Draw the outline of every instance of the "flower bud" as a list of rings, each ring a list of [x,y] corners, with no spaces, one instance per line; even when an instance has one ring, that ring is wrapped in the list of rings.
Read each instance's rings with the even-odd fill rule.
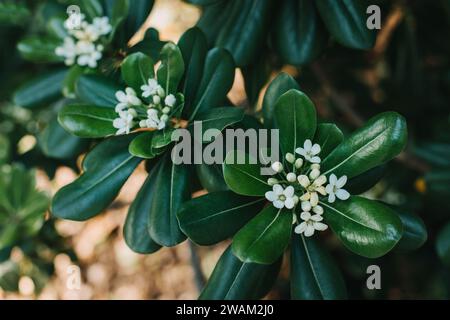
[[[157,91],[156,91],[158,96],[162,98],[163,97],[165,96],[165,92],[163,88],[160,86],[158,86]]]
[[[286,161],[287,161],[292,164],[293,163],[295,162],[295,156],[291,153],[287,153],[285,157]]]
[[[267,181],[267,183],[271,186],[272,186],[278,183],[278,180],[274,178],[269,178]]]
[[[295,182],[297,178],[297,177],[294,173],[290,172],[292,173],[288,173],[287,176],[287,181],[290,182]]]
[[[310,181],[308,177],[305,175],[301,175],[297,177],[297,179],[299,183],[302,187],[306,188],[310,185]]]
[[[169,118],[168,115],[164,114],[165,115],[162,115],[160,119],[162,122],[166,122]]]
[[[303,164],[303,159],[299,158],[295,161],[295,164],[294,164],[297,169],[301,168]]]
[[[312,169],[309,175],[310,179],[314,180],[315,179],[319,177],[320,173],[321,172],[317,169],[313,169],[313,171]]]
[[[314,163],[310,165],[311,169],[315,169],[320,170],[320,164],[316,163]]]
[[[157,105],[161,102],[161,99],[158,95],[154,95],[153,98],[153,102],[156,106]]]
[[[275,172],[280,173],[282,170],[283,172],[283,164],[282,166],[281,162],[278,161],[274,162],[271,166],[271,167]]]
[[[163,108],[162,112],[165,114],[168,114],[169,113],[171,109],[168,107],[164,107],[166,108]]]

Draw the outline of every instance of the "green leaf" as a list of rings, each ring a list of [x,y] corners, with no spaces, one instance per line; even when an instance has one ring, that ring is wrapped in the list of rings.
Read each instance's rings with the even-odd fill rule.
[[[118,102],[115,96],[116,92],[123,89],[123,88],[112,80],[104,76],[91,74],[87,75],[82,75],[79,79],[76,84],[76,93],[77,97],[83,101],[83,102],[103,107],[109,107],[113,108]]]
[[[112,33],[110,35],[110,39],[113,39],[115,36],[119,26],[124,22],[129,12],[130,5],[129,0],[114,0],[112,4],[111,13],[111,17],[110,18],[113,29]],[[124,39],[125,42],[129,39]]]
[[[263,87],[267,82],[272,72],[272,68],[270,64],[270,57],[268,54],[268,48],[264,48],[266,53],[261,52],[255,59],[253,63],[241,69],[245,82],[245,91],[250,105],[254,108],[256,108],[260,93]]]
[[[344,0],[340,1],[330,0],[318,0],[315,3],[324,23],[331,34],[339,43],[345,46],[356,49],[367,49],[372,48],[375,42],[376,34],[375,30],[371,30],[367,27],[366,22],[368,16],[366,12],[367,7],[372,3],[366,0],[360,0],[356,1],[352,0]]]
[[[155,196],[157,195],[156,184],[153,183],[157,172],[153,169],[143,184],[131,205],[128,212],[123,231],[125,241],[130,248],[137,253],[146,254],[155,252],[161,248],[149,235],[148,226],[148,222],[152,203]]]
[[[208,42],[208,46],[213,47],[216,39],[228,17],[228,13],[230,12],[231,8],[230,3],[231,5],[232,1],[218,1],[214,3],[203,8],[202,13],[196,25],[197,27],[201,29],[206,36]]]
[[[143,158],[147,159],[151,159],[157,156],[165,150],[163,149],[164,145],[161,145],[161,138],[157,136],[160,131],[153,131],[151,132],[145,132],[138,135],[136,137],[129,145],[129,152],[133,155]]]
[[[216,107],[223,106],[226,97],[234,82],[235,67],[232,56],[225,50],[217,48],[214,48],[209,51],[207,55],[201,81],[194,101],[192,105],[192,112],[189,118],[191,120],[195,120],[198,113],[202,113],[209,109]]]
[[[103,9],[101,3],[97,0],[79,0],[80,8],[82,13],[84,14],[91,20],[96,17],[100,17],[103,16]]]
[[[74,66],[70,67],[63,81],[62,88],[63,95],[68,98],[69,98],[73,99],[77,97],[76,96],[75,90],[76,84],[80,76],[85,72],[85,68],[82,67],[78,65],[72,65]]]
[[[274,119],[275,127],[279,129],[280,143],[280,147],[284,154],[289,153],[289,152],[295,154],[295,149],[298,147],[302,147],[305,140],[308,139],[313,139],[316,129],[317,121],[315,108],[311,100],[303,93],[297,90],[292,89],[280,96],[275,105],[275,109]]]
[[[11,155],[11,144],[6,135],[0,134],[0,165],[2,165],[7,162],[8,162]]]
[[[347,201],[337,201],[331,204],[323,202],[321,204],[325,210],[324,216],[325,220],[347,248],[357,254],[369,258],[377,258],[382,256],[391,250],[395,246],[402,236],[403,227],[400,219],[394,211],[388,207],[376,201],[356,196],[351,196]]]
[[[186,2],[188,2],[194,5],[205,6],[206,6],[219,2],[223,1],[221,0],[186,0]]]
[[[249,64],[258,53],[264,43],[270,22],[270,18],[273,1],[230,1],[230,8],[227,12],[227,20],[221,27],[216,42],[216,47],[221,47],[226,49],[232,54],[237,66],[244,66]]]
[[[67,30],[64,25],[65,20],[63,18],[59,17],[52,17],[47,24],[47,29],[49,33],[50,34],[62,40],[67,36],[68,36],[68,34]]]
[[[30,37],[23,40],[18,43],[17,48],[23,58],[26,60],[38,63],[52,63],[63,62],[64,58],[56,55],[55,51],[58,46],[62,44],[61,39],[51,37],[37,36],[33,36],[35,37]]]
[[[201,186],[209,192],[225,191],[229,189],[224,179],[223,175],[222,166],[217,164],[208,165],[203,163],[201,164],[195,165],[197,176],[200,182]]]
[[[325,47],[328,39],[328,35],[322,22],[316,10],[313,0],[284,0],[280,5],[280,10],[276,18],[273,36],[273,45],[284,62],[294,65],[302,65],[315,59]]]
[[[182,231],[194,242],[201,245],[211,245],[224,240],[232,236],[250,220],[257,212],[261,210],[265,200],[261,198],[246,197],[237,195],[231,191],[221,191],[223,192],[210,193],[200,197],[190,200],[183,205],[177,215]]]
[[[202,77],[207,50],[207,41],[205,36],[199,28],[194,27],[186,31],[179,40],[178,45],[182,54],[184,63],[186,69],[181,86],[181,90],[185,97],[186,103],[183,112],[186,119],[192,111],[192,105],[194,102]]]
[[[395,112],[384,112],[370,119],[365,126],[359,129],[349,136],[322,161],[321,169],[326,175],[333,173],[339,176],[346,175],[351,178],[360,174],[374,167],[384,163],[390,160],[402,151],[407,141],[407,136],[406,123],[403,117]]]
[[[25,239],[34,235],[40,230],[44,222],[44,216],[49,204],[49,198],[43,193],[36,190],[35,181],[35,171],[28,171],[19,165],[3,165],[0,169],[0,249],[14,245],[21,240]]]
[[[373,187],[385,176],[387,164],[384,164],[373,168],[363,173],[348,180],[345,186],[345,190],[349,191],[352,195],[360,194],[367,191]]]
[[[113,120],[117,117],[117,113],[112,109],[102,107],[87,105],[67,105],[62,108],[58,115],[58,121],[64,129],[76,136],[83,138],[95,138],[104,137],[115,134],[117,129],[113,127]]]
[[[97,145],[86,157],[83,163],[84,173],[73,182],[59,190],[54,197],[51,211],[54,216],[65,219],[80,221],[86,220],[98,214],[108,207],[118,194],[123,185],[142,159],[130,155],[128,151],[128,145],[133,137],[133,135],[126,135],[107,139]]]
[[[242,262],[251,262],[263,264],[271,264],[281,257],[289,242],[291,234],[292,219],[293,219],[291,211],[276,208],[271,205],[270,204],[248,223],[234,236],[232,246],[233,252]]]
[[[274,124],[274,112],[275,104],[279,97],[291,89],[299,89],[297,82],[288,73],[281,72],[275,79],[271,81],[264,96],[262,110],[264,118],[264,125],[268,128],[273,128]]]
[[[244,117],[244,110],[240,108],[234,107],[221,107],[219,108],[214,108],[201,113],[197,115],[196,120],[188,125],[188,130],[190,130],[192,135],[194,131],[195,133],[194,125],[200,125],[201,122],[202,129],[201,132],[202,142],[207,143],[211,142],[215,137],[212,138],[212,140],[205,137],[203,135],[207,130],[214,129],[221,131],[227,127],[236,123],[240,122]]]
[[[426,241],[428,236],[426,228],[424,223],[422,219],[417,215],[404,212],[401,210],[396,210],[400,218],[403,225],[403,235],[395,248],[404,251],[412,251],[417,249],[421,247]]]
[[[345,284],[342,274],[329,254],[320,244],[316,238],[306,238],[302,235],[295,235],[292,242],[291,255],[291,299],[318,300],[332,300],[347,299],[347,294]]]
[[[143,53],[138,52],[130,55],[126,57],[121,66],[121,71],[122,77],[127,85],[133,88],[137,92],[141,92],[141,86],[148,83],[148,78],[154,78],[154,64],[151,58]]]
[[[231,247],[227,247],[229,248],[223,253],[199,298],[201,300],[224,300],[259,299],[265,296],[269,291],[273,285],[276,279],[280,269],[282,260],[281,258],[276,262],[270,265],[266,265],[251,263],[246,263],[241,261],[233,255]]]
[[[437,236],[436,241],[436,250],[439,257],[445,265],[450,266],[450,223],[448,223],[441,229]]]
[[[67,69],[59,69],[45,73],[36,77],[22,85],[14,94],[13,99],[14,104],[26,108],[35,108],[45,106],[56,101],[61,97],[62,83],[67,73]]]
[[[183,76],[184,72],[184,63],[182,55],[179,48],[175,44],[171,43],[167,43],[162,49],[160,54],[161,58],[161,64],[157,72],[157,76],[159,84],[164,88],[166,94],[173,94],[177,93],[177,89],[180,82]]]
[[[125,22],[126,38],[131,38],[141,27],[144,23],[148,17],[152,9],[154,4],[154,0],[133,0],[129,2],[129,7],[128,14],[127,18]]]
[[[183,203],[189,199],[191,195],[190,188],[190,169],[185,165],[176,165],[172,162],[169,151],[159,161],[157,165],[153,170],[157,171],[155,176],[153,182],[158,193],[157,197],[153,199],[148,223],[150,236],[159,244],[168,247],[177,245],[187,238],[180,229],[176,214]]]
[[[58,122],[56,117],[50,121],[50,122],[38,138],[39,144],[44,154],[48,157],[58,159],[74,159],[86,149],[89,144],[89,140],[81,139],[70,134],[63,129]]]
[[[153,28],[148,28],[145,33],[144,38],[139,42],[127,50],[129,53],[140,52],[150,56],[154,62],[159,60],[159,54],[162,48],[166,43],[166,42],[159,40],[159,34],[157,30]]]
[[[338,145],[344,140],[344,136],[342,132],[335,124],[327,123],[321,123],[317,125],[317,129],[314,138],[314,143],[318,143],[321,147],[320,156],[323,159],[335,149],[337,145]]]
[[[272,188],[267,184],[267,177],[263,176],[260,171],[261,167],[251,155],[243,153],[242,151],[236,150],[228,153],[223,164],[223,173],[225,181],[229,188],[238,194],[252,196],[263,196],[268,191]]]

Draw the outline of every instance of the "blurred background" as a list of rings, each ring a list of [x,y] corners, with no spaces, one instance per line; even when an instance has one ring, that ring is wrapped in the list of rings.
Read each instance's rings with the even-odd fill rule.
[[[419,215],[424,221],[428,231],[428,242],[420,249],[411,253],[394,252],[383,258],[370,260],[349,254],[330,238],[327,244],[343,269],[352,297],[397,299],[404,298],[427,298],[448,299],[450,294],[450,251],[450,206],[448,200],[450,193],[450,40],[450,0],[420,1],[383,1],[383,28],[378,34],[375,47],[369,51],[353,50],[331,43],[323,54],[308,66],[300,68],[285,65],[277,58],[268,58],[276,70],[268,73],[268,81],[282,70],[296,77],[302,90],[312,98],[322,119],[335,119],[348,133],[373,115],[386,110],[396,110],[407,118],[410,140],[408,150],[383,172],[380,182],[364,195],[394,204]],[[54,220],[46,213],[46,222],[30,221],[23,230],[18,221],[0,220],[11,228],[0,230],[0,242],[15,243],[0,250],[0,299],[196,299],[204,279],[208,277],[228,243],[210,247],[196,247],[194,251],[187,241],[173,248],[163,248],[152,255],[140,255],[132,252],[123,241],[122,228],[128,208],[146,177],[145,169],[141,166],[130,178],[113,204],[102,214],[85,222]],[[26,21],[31,18],[31,13],[11,5],[11,1],[0,2],[1,65],[0,112],[0,164],[18,161],[23,166],[2,168],[6,178],[0,185],[0,192],[8,193],[8,186],[16,183],[33,188],[34,179],[39,192],[29,190],[28,200],[45,208],[51,195],[77,177],[77,168],[82,156],[74,162],[58,159],[51,161],[36,147],[39,143],[38,132],[50,116],[48,111],[34,112],[11,103],[11,94],[30,74],[39,73],[40,69],[21,60],[15,49],[17,41],[28,32]],[[176,0],[156,0],[150,16],[135,41],[142,37],[146,27],[158,29],[161,40],[176,42],[186,29],[195,25],[201,14],[201,8]],[[228,98],[236,105],[248,107],[254,99],[257,113],[264,90],[252,98],[247,97],[243,73],[237,68],[235,82]],[[365,288],[366,269],[369,264],[380,264],[383,274],[383,291],[370,291]],[[277,284],[266,299],[286,298],[288,294],[288,263],[285,259]],[[33,236],[10,240],[18,231],[25,236],[29,231]],[[33,172],[24,170],[36,166]]]

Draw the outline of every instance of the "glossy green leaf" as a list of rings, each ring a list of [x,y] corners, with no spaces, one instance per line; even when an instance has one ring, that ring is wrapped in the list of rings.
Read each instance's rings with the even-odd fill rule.
[[[325,47],[328,39],[328,35],[320,18],[316,10],[313,0],[285,0],[280,3],[280,9],[279,13],[276,17],[273,40],[274,46],[285,63],[296,65],[301,65],[309,62],[316,58]]]
[[[223,106],[226,97],[233,84],[235,71],[235,67],[233,59],[229,53],[222,49],[214,48],[208,52],[200,84],[194,101],[192,105],[192,112],[189,117],[190,120],[195,120],[198,113],[204,112],[211,108]]]
[[[54,197],[51,211],[54,216],[65,219],[80,221],[86,220],[98,214],[108,207],[118,194],[123,185],[142,159],[130,155],[128,151],[128,145],[133,137],[133,135],[128,135],[107,139],[96,146],[86,157],[83,163],[84,173],[73,182],[60,189]]]
[[[156,184],[152,183],[157,172],[152,170],[137,194],[129,209],[124,226],[124,239],[128,246],[135,252],[145,254],[152,253],[162,248],[150,237],[148,229],[148,222],[153,200],[157,195]]]
[[[90,74],[88,75],[82,75],[79,79],[76,84],[76,93],[77,97],[83,101],[83,102],[103,107],[109,107],[113,108],[118,102],[114,94],[119,90],[123,90],[123,88],[112,80],[104,76]]]
[[[237,195],[231,191],[210,193],[200,197],[192,199],[183,205],[177,215],[181,228],[186,235],[194,242],[201,245],[211,245],[224,240],[232,236],[260,211],[265,202],[264,198],[257,198],[241,196]]]
[[[183,76],[185,68],[183,58],[179,48],[175,44],[171,43],[167,43],[162,49],[160,54],[161,58],[161,64],[157,72],[157,76],[159,84],[164,88],[166,94],[172,93],[173,94],[177,93],[177,89],[180,82]]]
[[[345,46],[356,49],[367,49],[372,48],[375,42],[376,34],[375,30],[371,30],[367,27],[366,22],[369,16],[365,13],[367,8],[372,2],[365,0],[360,0],[356,1],[352,0],[343,0],[339,1],[331,0],[317,0],[315,3],[324,23],[331,34],[339,43]]]
[[[231,247],[227,247],[229,248],[223,253],[199,298],[201,300],[220,300],[259,299],[265,296],[274,284],[280,269],[282,260],[281,258],[273,264],[267,265],[243,262],[233,255]]]
[[[356,196],[351,196],[348,200],[344,201],[338,200],[332,204],[321,201],[321,204],[325,210],[324,217],[326,222],[341,240],[348,249],[359,255],[370,258],[377,258],[389,252],[398,242],[402,236],[403,228],[401,220],[393,210],[377,201],[371,200]]]
[[[224,1],[222,0],[187,0],[185,1],[195,5],[206,6],[219,2]]]
[[[96,17],[100,17],[103,16],[103,9],[101,4],[99,0],[78,0],[78,2],[80,6],[81,12],[86,15],[89,19],[92,19]]]
[[[148,28],[146,31],[142,40],[127,50],[129,53],[140,52],[150,56],[154,62],[159,60],[159,54],[162,48],[166,43],[166,42],[159,40],[159,34],[157,30],[153,28]]]
[[[128,86],[132,87],[136,92],[141,92],[141,86],[148,83],[148,79],[154,78],[154,63],[150,57],[142,53],[134,53],[126,57],[121,66],[121,71],[122,77]]]
[[[291,89],[299,89],[297,82],[288,73],[281,72],[275,79],[271,81],[264,96],[262,110],[264,118],[264,125],[268,128],[273,128],[274,124],[274,112],[275,104],[279,97]]]
[[[295,149],[298,147],[302,147],[306,139],[313,139],[316,130],[317,122],[316,110],[311,100],[303,93],[297,90],[292,89],[280,96],[275,105],[274,123],[275,127],[279,129],[280,143],[281,150],[285,154],[289,152],[295,154]]]
[[[155,169],[157,172],[154,178],[153,182],[158,193],[157,197],[153,199],[148,224],[150,236],[159,244],[165,246],[175,246],[183,241],[187,238],[180,229],[176,215],[183,203],[189,199],[191,195],[190,186],[190,170],[188,166],[184,165],[176,165],[172,162],[169,151],[161,159]]]
[[[345,186],[345,190],[349,191],[352,195],[360,194],[367,191],[373,187],[385,176],[387,164],[385,164],[372,168],[367,171],[348,180]]]
[[[144,23],[148,17],[152,9],[154,4],[154,0],[133,0],[129,2],[129,7],[128,14],[127,18],[125,22],[126,38],[131,38],[141,27]]]
[[[234,237],[232,247],[233,252],[242,262],[250,262],[264,264],[272,264],[283,255],[283,253],[287,246],[291,235],[292,217],[292,212],[288,210],[278,209],[269,204],[255,217],[242,228]]]
[[[52,119],[48,125],[40,135],[38,139],[39,145],[46,156],[51,158],[60,159],[71,159],[75,158],[87,148],[89,144],[89,140],[78,138],[65,131],[58,122],[57,118]]]
[[[210,5],[203,7],[202,14],[197,22],[196,26],[200,28],[206,36],[208,42],[208,46],[213,47],[215,41],[217,37],[228,17],[228,14],[231,9],[231,1],[218,1]]]
[[[330,154],[332,150],[344,140],[344,136],[342,132],[335,124],[327,123],[321,123],[317,125],[317,129],[313,141],[319,144],[321,148],[319,156],[323,159],[329,154]]]
[[[76,98],[75,87],[76,89],[76,84],[80,76],[85,72],[85,68],[82,67],[78,65],[72,65],[74,66],[70,67],[64,78],[62,86],[62,91],[63,95],[67,98],[74,99]]]
[[[67,105],[62,108],[58,115],[58,121],[64,129],[76,136],[83,138],[96,138],[103,137],[115,134],[117,129],[113,127],[113,120],[117,118],[117,114],[113,109],[88,105]]]
[[[209,192],[225,191],[229,189],[224,179],[223,175],[222,166],[217,164],[210,165],[204,164],[199,164],[195,166],[198,179],[199,179],[201,186]]]
[[[32,108],[46,106],[61,97],[62,83],[68,71],[64,69],[59,69],[57,70],[51,71],[38,76],[25,83],[14,93],[13,100],[14,104],[26,108]]]
[[[39,36],[40,37],[34,36],[36,37],[30,37],[23,40],[18,43],[17,48],[23,58],[30,61],[38,63],[53,63],[62,62],[63,58],[56,55],[55,51],[58,46],[62,44],[61,39],[49,37]]]
[[[347,299],[347,294],[344,280],[340,271],[330,255],[321,245],[317,239],[313,237],[308,238],[301,235],[295,235],[292,240],[291,255],[291,299],[318,300],[332,300]]]
[[[219,108],[214,108],[198,114],[195,121],[189,124],[188,129],[195,133],[194,125],[200,126],[201,123],[201,129],[202,142],[205,143],[211,142],[210,137],[204,137],[203,135],[207,130],[214,129],[221,131],[227,127],[241,121],[244,116],[244,110],[240,108],[234,107],[223,107]]]
[[[4,164],[4,163],[8,162],[11,154],[11,144],[6,135],[0,134],[0,165]]]
[[[62,40],[67,36],[68,36],[68,34],[67,30],[64,25],[64,19],[60,17],[52,17],[47,24],[47,29],[49,33],[50,34]]]
[[[339,176],[346,175],[350,178],[358,175],[374,167],[382,164],[390,160],[402,151],[407,141],[407,134],[406,123],[403,117],[395,112],[384,112],[370,119],[365,126],[359,129],[349,136],[322,161],[321,170],[326,175],[333,173]]]
[[[226,49],[232,54],[235,61],[238,66],[244,66],[249,64],[261,48],[264,43],[265,38],[270,22],[270,13],[274,2],[270,0],[246,1],[232,0],[229,4],[231,8],[227,12],[227,21],[222,25],[216,41],[216,47],[221,47]]]
[[[252,196],[263,196],[268,191],[272,189],[267,183],[267,177],[260,174],[261,165],[250,155],[237,150],[228,153],[223,164],[223,173],[225,181],[229,188],[238,194]]]
[[[183,112],[186,118],[187,118],[192,111],[192,105],[194,102],[202,76],[208,47],[206,38],[203,32],[198,28],[194,27],[186,31],[179,40],[178,45],[182,54],[186,70],[181,85],[181,90],[185,97],[186,103]]]
[[[437,236],[436,241],[436,250],[438,255],[442,261],[442,262],[448,266],[450,266],[450,223],[448,223],[441,229]]]
[[[424,223],[422,219],[418,216],[414,214],[407,213],[401,210],[396,210],[397,214],[398,214],[403,225],[403,233],[402,237],[396,247],[396,249],[399,249],[403,251],[412,251],[417,249],[421,247],[426,241],[428,236],[426,228]]]
[[[269,55],[262,52],[257,56],[256,55],[254,62],[247,66],[241,69],[245,82],[245,91],[250,104],[254,108],[256,108],[260,93],[264,85],[267,83],[272,72]],[[267,52],[269,51],[266,47],[265,50]]]

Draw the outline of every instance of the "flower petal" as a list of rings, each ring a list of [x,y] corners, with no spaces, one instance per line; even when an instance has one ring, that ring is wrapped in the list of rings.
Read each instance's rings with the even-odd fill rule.
[[[292,198],[287,198],[284,203],[284,204],[287,209],[291,209],[294,208],[295,204],[295,202],[293,198],[291,197]]]
[[[274,201],[278,198],[277,197],[273,191],[267,191],[265,194],[265,198],[269,201],[273,202]]]
[[[307,237],[309,237],[313,235],[315,230],[316,229],[312,226],[314,225],[308,224],[306,230],[304,231],[304,235]]]
[[[321,222],[316,222],[312,225],[314,225],[314,229],[318,230],[319,231],[323,231],[329,228],[328,227],[326,224],[325,224]]]
[[[318,205],[314,207],[313,206],[312,211],[315,213],[320,215],[323,214],[324,210],[322,206]]]
[[[317,214],[316,215],[312,215],[311,217],[311,221],[312,220],[316,222],[322,221],[323,219],[323,217],[321,215]]]
[[[320,157],[316,156],[312,157],[309,161],[312,163],[320,163],[321,161]]]
[[[303,212],[300,214],[300,218],[303,220],[307,221],[311,218],[311,214],[308,212]]]
[[[308,140],[305,140],[304,144],[304,148],[306,152],[310,152],[312,147],[312,143],[310,139],[306,139]]]
[[[347,180],[347,176],[345,175],[341,177],[337,180],[336,185],[339,188],[341,188],[346,184]]]
[[[350,196],[349,192],[343,189],[338,189],[336,193],[336,197],[340,199],[341,200],[347,200]]]
[[[283,192],[284,191],[282,186],[279,184],[275,184],[273,187],[273,192],[277,195],[281,195]]]
[[[316,155],[320,153],[321,149],[319,144],[314,144],[311,149],[311,153],[314,155]]]
[[[273,203],[274,207],[280,209],[282,209],[284,206],[284,202],[279,200],[275,200]]]
[[[305,156],[306,153],[304,149],[300,147],[296,149],[295,148],[295,152],[300,155],[303,156]]]
[[[299,234],[303,233],[306,229],[307,228],[307,224],[304,222],[301,223],[295,227],[294,232],[298,234]]]
[[[311,195],[311,199],[309,200],[312,207],[317,206],[319,201],[318,194],[316,192],[312,192]]]
[[[337,178],[335,174],[331,174],[329,178],[329,183],[334,186],[335,184],[336,186]]]
[[[334,193],[332,191],[330,194],[329,192],[328,201],[329,203],[333,203],[334,202],[336,198]]]
[[[284,189],[283,193],[285,196],[291,198],[289,197],[293,197],[294,193],[294,189],[293,186],[289,186],[285,189]]]

